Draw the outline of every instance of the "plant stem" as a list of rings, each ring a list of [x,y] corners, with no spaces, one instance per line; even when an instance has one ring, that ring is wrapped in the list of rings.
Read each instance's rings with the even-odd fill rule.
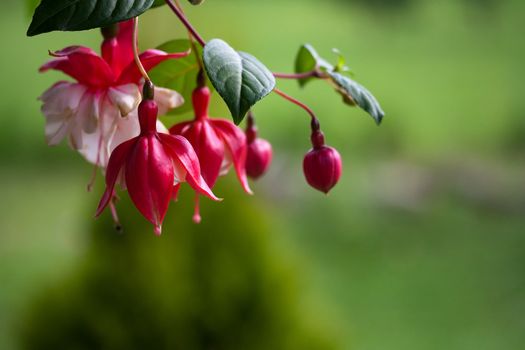
[[[272,91],[279,95],[290,102],[298,106],[304,110],[311,116],[312,120],[317,120],[317,118],[313,110],[303,103],[292,97],[288,95],[280,90],[276,88]]]
[[[308,72],[291,74],[283,73],[273,73],[274,77],[282,79],[303,79],[313,77],[320,77],[320,75],[318,71],[317,70],[313,70]]]
[[[172,0],[165,0],[166,3],[171,9],[187,29],[203,48],[207,44],[204,40],[198,33],[185,16]]]
[[[133,31],[133,47],[134,59],[137,66],[141,74],[146,81],[151,81],[151,80],[140,59],[138,47],[138,34],[139,18],[135,16],[134,20]]]
[[[197,63],[201,71],[204,70],[204,66],[197,50],[195,39],[191,32],[187,29],[188,35],[188,37],[190,42],[191,48],[196,58]],[[184,16],[185,16],[185,14],[179,0],[175,0],[175,3],[177,7]]]

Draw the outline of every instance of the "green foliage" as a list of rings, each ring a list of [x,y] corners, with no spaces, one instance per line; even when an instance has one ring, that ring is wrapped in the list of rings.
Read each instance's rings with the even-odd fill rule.
[[[238,198],[232,193],[227,194],[229,205],[216,205],[210,202],[203,203],[205,217],[201,226],[191,223],[191,198],[182,194],[180,210],[172,221],[166,223],[162,238],[155,237],[150,224],[140,217],[127,199],[119,204],[124,230],[123,234],[116,233],[108,213],[93,225],[91,246],[80,269],[70,278],[40,296],[24,324],[20,337],[23,349],[111,349],[258,350],[278,349],[283,350],[310,350],[335,349],[329,340],[323,339],[315,329],[306,324],[297,304],[297,291],[289,272],[285,270],[267,241],[268,228],[258,209],[246,197]]]
[[[343,97],[344,102],[352,106],[357,105],[371,115],[378,125],[380,124],[385,114],[376,98],[364,87],[351,79],[336,72],[329,72],[328,74],[336,85],[336,89]]]
[[[380,124],[385,114],[376,98],[364,87],[343,74],[351,71],[346,65],[346,60],[339,50],[333,48],[333,52],[337,55],[337,64],[333,65],[319,55],[315,49],[309,43],[301,46],[296,57],[295,66],[296,73],[304,73],[316,71],[319,77],[323,78],[334,86],[337,92],[341,94],[345,103],[351,106],[358,106],[370,114],[377,124]],[[299,86],[304,87],[309,81],[314,80],[312,76],[307,78],[299,79]]]
[[[236,51],[225,42],[219,39],[214,39],[207,43],[204,49],[203,58],[205,67],[212,84],[228,106],[235,123],[239,124],[244,118],[249,109],[273,90],[275,86],[275,79],[272,73],[259,61],[253,56],[247,53]]]
[[[202,50],[200,46],[195,45],[196,52],[192,52],[189,56],[175,60],[168,60],[160,64],[150,72],[150,77],[156,85],[174,90],[180,93],[186,101],[184,105],[178,108],[171,110],[168,114],[176,115],[188,112],[192,110],[191,97],[195,87],[200,68],[198,61],[197,56],[202,57]],[[191,48],[191,42],[187,39],[179,39],[170,41],[159,46],[158,49],[167,52],[182,52]]]
[[[77,31],[103,27],[138,16],[150,8],[153,4],[153,0],[45,0],[42,1],[34,13],[33,19],[27,32],[27,36],[32,36],[58,30],[63,31]]]
[[[306,44],[301,46],[296,56],[295,65],[295,73],[305,73],[313,71],[317,69],[332,70],[333,66],[329,63],[319,56],[315,49],[309,44]],[[314,79],[313,77],[305,78],[297,80],[302,88],[310,81]]]
[[[165,0],[154,0],[152,7],[153,8],[162,6],[166,4]]]

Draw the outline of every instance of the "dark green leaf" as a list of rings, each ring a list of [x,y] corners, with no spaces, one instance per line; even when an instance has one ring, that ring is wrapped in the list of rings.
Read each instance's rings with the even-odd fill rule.
[[[174,115],[182,114],[192,110],[191,96],[193,91],[196,86],[196,82],[198,74],[200,68],[194,51],[188,56],[180,59],[164,61],[149,73],[155,85],[175,90],[181,94],[186,101],[184,105],[169,112],[169,114]],[[189,39],[182,39],[170,41],[158,47],[158,49],[167,52],[182,52],[188,50],[191,46]],[[202,58],[202,50],[199,45],[197,54]]]
[[[152,7],[153,8],[162,6],[166,4],[165,0],[154,0]]]
[[[338,92],[342,95],[345,102],[350,105],[358,106],[370,114],[376,122],[378,124],[380,124],[385,114],[376,98],[364,87],[351,79],[336,72],[328,73]]]
[[[266,96],[275,88],[275,79],[272,73],[259,61],[251,55],[243,52],[237,52],[225,42],[219,39],[215,39],[208,42],[205,46],[203,56],[205,67],[211,82],[228,106],[233,117],[235,123],[238,124],[243,120],[247,112],[253,105]]]
[[[153,5],[153,0],[42,0],[34,14],[32,22],[28,30],[27,35],[32,36],[57,30],[66,31],[77,31],[108,26],[115,23],[133,18],[143,13]]]
[[[321,58],[313,47],[309,44],[303,44],[300,48],[298,53],[296,57],[295,66],[295,73],[305,73],[310,72],[314,70],[319,69],[326,71],[330,71],[335,68],[325,60]],[[314,78],[313,77],[305,78],[297,80],[302,88],[303,87]]]
[[[205,0],[189,0],[189,2],[193,5],[198,5],[202,4]]]

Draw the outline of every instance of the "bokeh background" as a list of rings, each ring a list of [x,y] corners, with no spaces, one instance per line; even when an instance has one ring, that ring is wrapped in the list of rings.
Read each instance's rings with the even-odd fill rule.
[[[274,144],[275,161],[267,176],[253,185],[257,196],[246,198],[230,173],[216,191],[227,199],[221,204],[203,203],[204,224],[198,228],[191,224],[191,201],[187,192],[171,211],[163,238],[154,237],[148,225],[123,200],[124,234],[115,233],[107,216],[96,223],[91,217],[102,189],[101,178],[93,193],[85,192],[92,168],[66,147],[47,148],[37,96],[62,76],[58,73],[38,74],[36,69],[48,58],[46,52],[77,43],[97,48],[101,40],[97,31],[78,33],[56,33],[33,38],[24,37],[30,16],[22,1],[4,1],[0,14],[1,66],[0,131],[0,349],[38,348],[109,348],[255,349],[466,350],[522,349],[525,339],[525,102],[523,83],[525,55],[524,1],[520,0],[267,0],[263,1],[209,0],[200,8],[187,8],[188,15],[206,38],[221,37],[240,49],[253,53],[275,71],[291,72],[298,45],[309,41],[326,57],[335,46],[344,53],[359,82],[370,88],[381,102],[388,115],[379,129],[364,112],[344,106],[337,95],[318,81],[302,91],[294,81],[279,81],[280,88],[310,104],[320,117],[328,142],[344,156],[344,173],[340,183],[327,198],[306,186],[301,169],[302,158],[308,147],[308,120],[301,110],[272,95],[255,107],[260,133]],[[185,37],[185,31],[165,7],[146,14],[142,23],[141,45],[152,47],[171,39]],[[227,109],[221,101],[213,105],[214,115],[227,116]]]

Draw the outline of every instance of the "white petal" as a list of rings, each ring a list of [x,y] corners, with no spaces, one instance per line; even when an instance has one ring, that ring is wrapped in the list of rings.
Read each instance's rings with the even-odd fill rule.
[[[173,164],[174,172],[174,185],[176,185],[179,183],[185,182],[187,173],[186,169],[181,165],[179,161],[173,161],[172,164]]]
[[[132,111],[136,109],[141,100],[141,94],[138,85],[134,84],[127,84],[116,87],[113,87],[108,90],[108,95],[112,102],[119,108],[121,116],[124,117],[128,115]]]
[[[167,127],[159,120],[158,119],[156,124],[157,132],[165,134],[169,134],[169,131]]]
[[[79,150],[82,148],[83,144],[83,134],[81,128],[73,124],[71,127],[69,137],[69,141],[71,148],[76,149],[74,150]]]
[[[77,151],[89,162],[93,164],[96,164],[99,158],[99,154],[100,148],[99,149],[100,136],[100,132],[97,132],[89,134],[83,133],[83,147]]]
[[[46,119],[46,123],[45,132],[48,145],[55,145],[61,142],[73,128],[74,122],[74,116],[82,97],[87,89],[83,86],[78,84],[65,82],[59,82],[45,92],[40,98],[43,104],[41,109]]]
[[[119,118],[116,124],[116,128],[113,137],[109,146],[111,152],[119,145],[124,142],[136,137],[140,134],[140,128],[138,120],[137,112],[131,112],[127,117],[123,118]]]
[[[68,113],[77,109],[80,103],[80,101],[84,95],[87,89],[85,86],[75,83],[63,82],[59,82],[46,91],[39,99],[43,102],[42,111],[45,115],[59,115],[64,113]]]
[[[219,174],[219,176],[223,176],[227,174],[229,171],[233,163],[233,158],[231,153],[228,147],[225,146],[224,148],[225,152],[224,153],[224,157]]]
[[[104,98],[101,102],[100,113],[97,127],[93,133],[82,132],[82,147],[78,150],[88,162],[95,164],[105,169],[109,160],[111,150],[110,145],[115,133],[116,127],[120,119],[120,112],[119,111],[109,98]]]
[[[76,112],[76,118],[83,131],[87,133],[93,133],[97,130],[98,120],[100,118],[101,100],[101,92],[97,91],[93,92],[87,91],[82,98],[79,106]]]
[[[48,146],[53,146],[57,145],[66,137],[69,132],[69,128],[71,124],[68,120],[63,120],[62,117],[56,118],[58,117],[47,118],[45,129],[45,133]]]
[[[184,104],[184,99],[178,92],[169,89],[156,87],[155,90],[155,101],[157,102],[159,109],[159,115],[164,115],[170,110],[180,106]]]

